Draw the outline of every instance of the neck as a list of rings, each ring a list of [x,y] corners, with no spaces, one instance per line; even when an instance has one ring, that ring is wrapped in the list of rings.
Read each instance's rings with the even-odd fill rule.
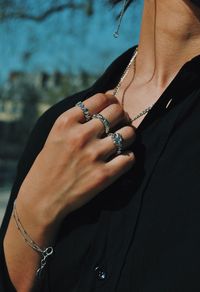
[[[191,4],[189,0],[178,0],[174,1],[170,0],[144,0],[144,7],[141,31],[139,43],[139,47],[136,65],[137,70],[135,78],[135,82],[144,83],[151,81],[157,87],[162,88],[166,87],[185,63],[195,56],[200,54],[200,10],[195,6]]]

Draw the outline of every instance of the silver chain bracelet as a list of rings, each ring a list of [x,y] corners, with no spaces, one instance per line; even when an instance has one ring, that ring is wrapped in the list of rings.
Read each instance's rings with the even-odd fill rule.
[[[16,205],[16,201],[15,199],[13,206],[13,215],[16,226],[22,236],[27,244],[34,250],[40,254],[41,254],[41,257],[40,266],[37,270],[36,275],[38,277],[40,277],[42,271],[45,266],[46,266],[47,262],[47,258],[52,255],[54,251],[53,247],[50,246],[46,248],[42,248],[32,239],[24,228],[19,218],[17,211]]]

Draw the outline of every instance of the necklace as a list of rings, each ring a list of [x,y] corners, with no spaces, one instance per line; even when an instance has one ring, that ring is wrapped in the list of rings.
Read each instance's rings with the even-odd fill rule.
[[[116,97],[122,84],[122,83],[127,75],[133,63],[134,73],[135,76],[136,68],[136,59],[138,52],[138,46],[135,50],[133,55],[122,76],[119,82],[115,88],[113,92],[113,95]],[[149,112],[152,108],[155,103],[153,103],[153,104],[142,111],[134,117],[132,118],[130,118],[130,123],[131,123],[142,116]]]

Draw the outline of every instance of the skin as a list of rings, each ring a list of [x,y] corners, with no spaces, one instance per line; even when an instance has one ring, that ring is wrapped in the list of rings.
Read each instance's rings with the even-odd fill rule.
[[[118,98],[121,102],[124,91],[124,109],[132,118],[144,109],[153,104],[160,96],[177,74],[181,67],[188,61],[195,56],[200,54],[200,9],[188,0],[144,0],[144,6],[142,24],[140,37],[138,54],[136,62],[136,72],[133,83],[132,81],[133,75],[133,67],[130,71],[119,93]],[[136,128],[140,124],[144,117],[144,116],[132,123]]]
[[[63,113],[56,121],[44,146],[22,184],[17,197],[17,210],[24,227],[35,241],[41,246],[48,246],[53,243],[58,229],[64,218],[90,200],[115,181],[135,164],[134,154],[128,151],[122,155],[114,157],[115,148],[110,137],[102,137],[104,130],[102,124],[97,119],[85,123],[81,111],[77,106]],[[118,125],[119,131],[124,137],[126,150],[133,143],[136,137],[135,129],[144,117],[139,119],[131,126],[124,126],[127,120],[126,111],[131,117],[157,100],[185,62],[189,60],[200,52],[200,35],[199,10],[188,1],[175,0],[145,0],[142,26],[139,44],[139,51],[136,64],[136,74],[134,80],[131,84],[133,70],[132,68],[122,86],[118,98],[111,96],[112,90],[104,94],[98,94],[86,100],[85,104],[92,114],[99,112],[105,116],[110,122],[112,127]],[[4,240],[4,248],[6,261],[10,277],[17,291],[22,292],[31,291],[35,281],[35,273],[39,265],[40,256],[26,244],[16,227],[12,216]],[[124,111],[119,103],[125,90]],[[154,25],[156,29],[156,39],[154,43]],[[155,5],[157,22],[155,26]],[[154,69],[156,57],[156,69]]]

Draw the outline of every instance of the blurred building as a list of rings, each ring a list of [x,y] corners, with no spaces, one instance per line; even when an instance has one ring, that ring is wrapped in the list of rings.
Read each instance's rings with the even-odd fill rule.
[[[97,78],[82,71],[79,75],[63,74],[57,70],[51,74],[44,72],[40,72],[35,74],[31,73],[26,73],[18,71],[13,71],[10,74],[8,79],[0,89],[0,187],[6,184],[13,181],[15,174],[16,164],[23,150],[30,132],[38,117],[53,104],[66,97],[91,85],[94,81]]]
[[[31,98],[32,103],[37,103],[38,111],[38,115],[45,111],[49,106],[63,98],[83,88],[85,88],[92,84],[96,78],[96,76],[92,76],[83,71],[78,75],[62,74],[61,72],[57,71],[51,74],[44,72],[40,72],[35,74],[31,73],[26,73],[19,71],[14,71],[10,73],[8,80],[4,84],[1,89],[0,94],[0,121],[13,121],[18,120],[21,118],[23,110],[23,106],[26,100]]]

